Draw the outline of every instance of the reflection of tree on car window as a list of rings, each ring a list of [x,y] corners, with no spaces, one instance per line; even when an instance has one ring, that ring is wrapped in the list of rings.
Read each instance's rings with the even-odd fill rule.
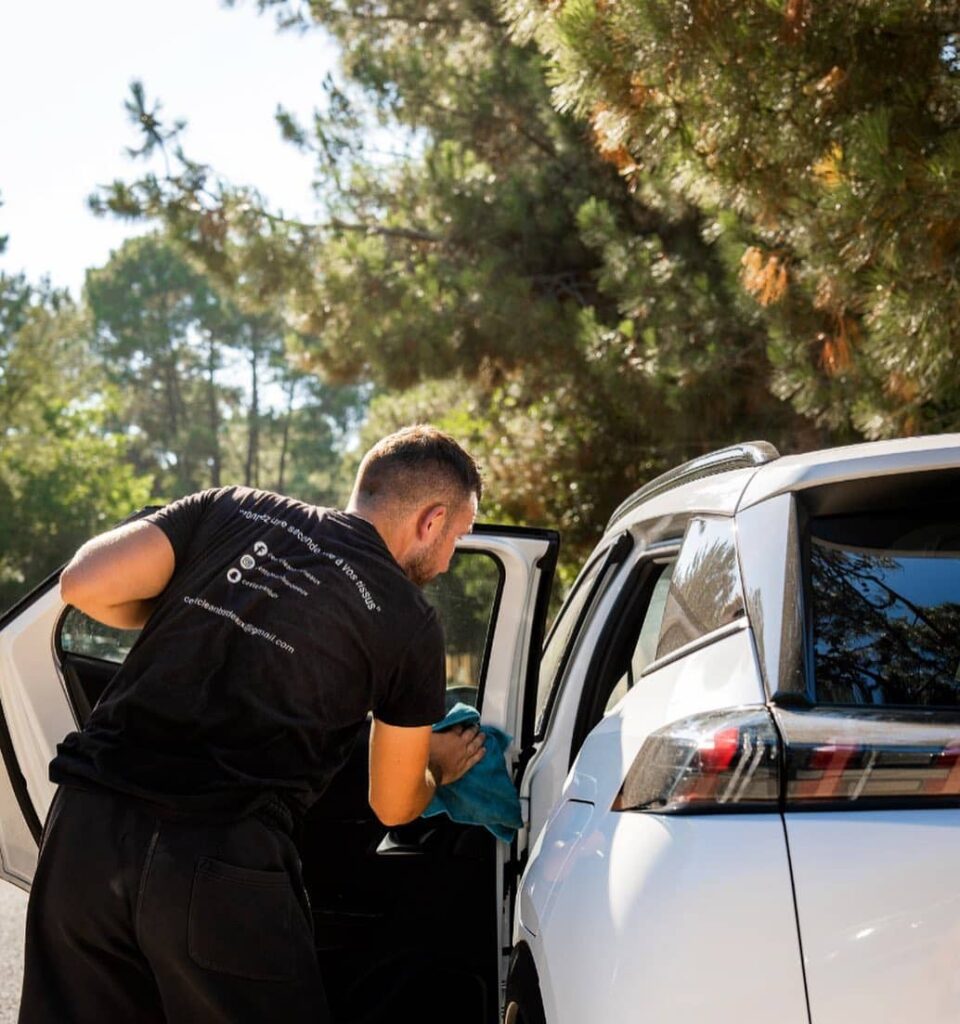
[[[920,593],[926,575],[955,576],[960,562],[956,557],[918,558],[913,554],[852,550],[815,540],[811,549],[817,693],[822,701],[862,704],[956,705],[960,691],[957,675],[960,662],[960,603],[951,599],[926,603]]]
[[[662,657],[690,642],[736,619],[743,610],[732,523],[722,520],[694,520],[690,525],[673,572],[656,657]]]

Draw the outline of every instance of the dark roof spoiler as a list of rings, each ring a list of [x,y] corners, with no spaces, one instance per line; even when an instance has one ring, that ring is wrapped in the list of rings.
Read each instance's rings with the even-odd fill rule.
[[[751,441],[729,447],[702,455],[658,476],[635,492],[616,508],[607,525],[607,530],[619,519],[635,509],[642,503],[655,496],[698,479],[734,470],[760,466],[780,458],[780,454],[776,447],[765,441]]]

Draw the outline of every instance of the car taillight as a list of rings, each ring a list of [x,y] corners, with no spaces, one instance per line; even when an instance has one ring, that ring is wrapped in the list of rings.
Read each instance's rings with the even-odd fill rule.
[[[865,712],[858,709],[820,709],[809,711],[776,710],[774,714],[784,742],[785,758],[784,800],[787,809],[840,809],[951,805],[960,804],[960,722],[950,713],[925,710],[872,709]]]
[[[648,736],[629,771],[613,806],[615,810],[641,810],[659,813],[703,813],[721,811],[776,810],[779,796],[779,737],[767,708],[737,708],[694,716],[672,723]]]
[[[805,711],[746,707],[706,713],[677,721],[649,735],[637,755],[614,802],[613,809],[669,813],[711,813],[786,810],[791,811],[926,806],[960,806],[960,720],[952,724],[933,712],[820,709]]]

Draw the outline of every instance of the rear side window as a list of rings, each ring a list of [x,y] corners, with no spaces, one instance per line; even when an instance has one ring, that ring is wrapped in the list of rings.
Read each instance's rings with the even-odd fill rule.
[[[737,560],[734,520],[727,518],[693,519],[688,527],[670,580],[656,654],[657,659],[663,658],[689,643],[731,623],[744,614],[744,609]]]
[[[955,707],[960,705],[960,505],[936,509],[818,517],[810,520],[807,564],[809,619],[815,697],[819,704]]]

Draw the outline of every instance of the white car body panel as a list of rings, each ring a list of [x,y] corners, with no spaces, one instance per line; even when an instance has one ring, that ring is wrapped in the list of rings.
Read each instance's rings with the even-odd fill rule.
[[[596,807],[566,859],[537,936],[525,935],[538,967],[546,1020],[551,1024],[634,1024],[670,1024],[708,1020],[713,1024],[740,1024],[758,1013],[774,1015],[779,1024],[808,1024],[788,862],[780,815],[731,815],[676,817],[612,812]]]
[[[15,793],[6,772],[0,770],[0,877],[22,889],[28,890],[35,870],[37,855],[37,845],[21,814]]]
[[[457,544],[458,550],[487,552],[496,556],[504,568],[504,580],[490,644],[481,711],[481,723],[497,727],[513,738],[505,756],[509,767],[518,752],[517,738],[521,732],[523,687],[531,654],[530,641],[537,594],[542,576],[537,564],[548,552],[550,544],[544,539],[518,536],[495,537],[483,532],[462,537]],[[504,888],[506,865],[512,853],[506,843],[496,843],[496,894],[498,914],[498,957],[500,990],[504,987],[509,956],[502,952],[509,947],[511,914]]]
[[[521,850],[536,841],[548,818],[557,805],[569,767],[569,755],[580,696],[588,666],[607,617],[617,598],[616,576],[629,571],[628,565],[620,565],[611,584],[598,602],[590,619],[581,630],[577,645],[570,658],[563,687],[558,694],[551,716],[546,736],[531,760],[523,777],[520,789],[521,804],[525,818],[525,827],[517,841]]]
[[[723,826],[721,818],[670,818],[608,811],[623,779],[649,733],[670,722],[701,711],[764,702],[750,631],[743,625],[682,658],[651,668],[587,737],[564,785],[562,802],[535,843],[521,883],[515,939],[533,946],[549,1024],[601,1020],[608,1024],[625,1024],[639,1016],[645,1021],[685,1019],[711,1007],[711,980],[699,978],[703,959],[716,962],[719,955],[706,947],[718,937],[707,927],[685,936],[679,922],[696,919],[698,906],[728,917],[727,927],[751,914],[776,913],[777,942],[768,943],[766,929],[744,928],[737,950],[722,942],[729,959],[718,973],[744,973],[744,962],[767,961],[765,983],[780,997],[798,992],[803,1008],[802,976],[782,822],[778,815],[740,816]],[[689,1017],[673,1016],[679,995],[657,980],[682,972],[684,961],[698,964],[697,996],[690,996]],[[735,1021],[743,1008],[729,975],[730,1015],[710,1019]],[[757,908],[739,904],[745,877],[756,894]],[[742,846],[743,821],[762,838]],[[710,849],[718,836],[731,845],[728,853]],[[579,914],[590,920],[589,930],[575,928]],[[590,1010],[584,999],[596,1000],[599,992],[602,1004]],[[740,858],[734,870],[726,862]]]
[[[813,1024],[845,1024],[862,1021],[872,1024],[900,1024],[912,1020],[928,1024],[955,1024],[960,1018],[960,890],[957,883],[957,866],[960,862],[960,809],[787,813],[785,818],[791,858]]]
[[[76,727],[53,649],[54,628],[64,606],[56,588],[52,588],[0,632],[0,699],[19,765],[25,777],[30,797],[40,819],[44,819],[56,788],[48,779],[48,766],[56,747],[65,734]]]
[[[795,501],[791,494],[782,494],[758,503],[739,513],[736,518],[741,575],[759,661],[769,696],[799,668],[800,647],[803,627],[799,591],[799,559]]]
[[[636,510],[629,512],[616,522],[617,529],[638,528],[643,532],[662,517],[688,516],[700,513],[715,515],[734,515],[745,489],[758,471],[755,467],[727,471],[678,486],[645,501]]]
[[[529,640],[540,573],[536,566],[540,559],[547,554],[548,543],[541,539],[516,536],[496,537],[482,533],[466,535],[457,542],[457,550],[487,552],[496,556],[504,567],[505,578],[491,644],[483,696],[482,723],[495,726],[515,737],[519,735],[522,711],[522,687],[519,682],[525,678],[530,655]],[[516,755],[518,748],[515,738],[508,750],[508,756]]]
[[[687,655],[657,668],[656,662],[586,738],[564,786],[563,798],[587,800],[607,806],[613,801],[628,770],[648,735],[666,724],[700,712],[745,705],[763,704],[764,698],[750,634],[743,619],[742,626]]]
[[[960,464],[960,433],[916,437],[833,448],[807,454],[782,457],[761,467],[754,475],[743,493],[739,507],[743,509],[780,493],[799,491],[843,480],[854,480],[905,473],[955,468]]]

